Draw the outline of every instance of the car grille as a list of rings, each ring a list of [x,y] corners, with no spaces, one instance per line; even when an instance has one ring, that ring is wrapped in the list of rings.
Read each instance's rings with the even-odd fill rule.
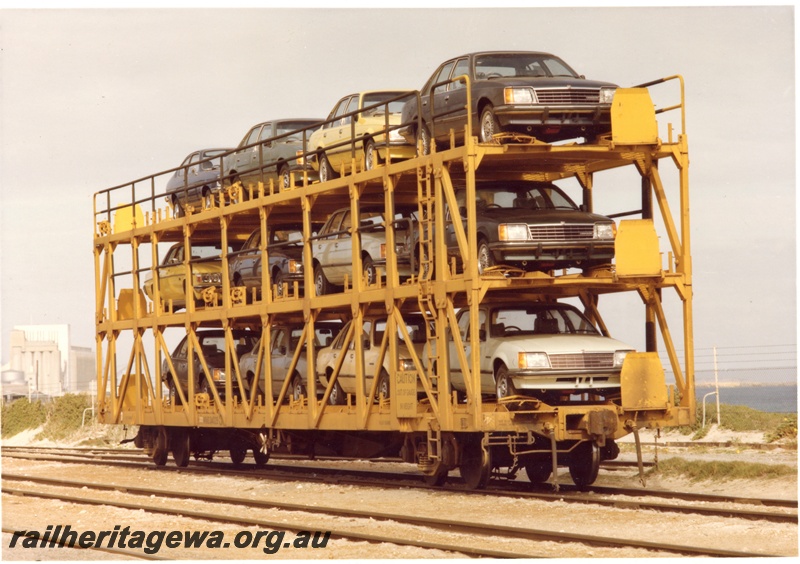
[[[586,353],[556,354],[550,354],[549,357],[552,368],[565,370],[576,369],[612,368],[614,363],[614,353],[585,352]]]
[[[536,95],[539,103],[553,105],[584,104],[599,104],[599,89],[575,88],[554,88],[552,89],[536,89]]]
[[[536,241],[562,241],[580,239],[592,239],[594,234],[594,224],[569,224],[565,225],[561,224],[547,225],[529,224],[530,236],[531,240]]]

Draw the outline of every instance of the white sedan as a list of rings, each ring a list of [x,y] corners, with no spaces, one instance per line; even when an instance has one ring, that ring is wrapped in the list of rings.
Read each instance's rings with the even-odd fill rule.
[[[571,305],[559,303],[537,303],[523,304],[515,303],[482,304],[479,311],[481,393],[496,395],[497,399],[520,394],[536,396],[545,399],[567,394],[588,392],[602,395],[616,393],[620,390],[620,373],[625,356],[634,348],[617,340],[602,335],[586,317]],[[452,338],[449,342],[450,374],[451,384],[457,391],[465,391],[466,387],[456,348],[455,342]],[[469,359],[469,309],[464,308],[458,315],[459,330]]]

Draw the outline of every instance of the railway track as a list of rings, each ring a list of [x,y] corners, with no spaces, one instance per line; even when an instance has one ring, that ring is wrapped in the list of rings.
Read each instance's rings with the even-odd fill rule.
[[[253,509],[269,509],[349,518],[350,520],[383,521],[426,528],[450,537],[455,533],[466,535],[476,540],[492,537],[533,541],[547,541],[563,543],[577,543],[591,547],[633,548],[679,555],[728,557],[767,556],[762,553],[754,553],[707,547],[699,547],[621,538],[613,538],[549,530],[505,526],[451,519],[434,518],[395,513],[384,513],[337,507],[288,503],[283,501],[245,499],[218,495],[140,487],[131,485],[78,481],[10,474],[4,474],[2,479],[78,491],[79,496],[62,492],[46,492],[39,488],[35,489],[3,486],[2,490],[5,494],[35,497],[85,505],[106,506],[200,519],[212,522],[280,529],[301,530],[306,527],[286,520],[270,520],[246,517]],[[352,527],[331,529],[331,537],[374,542],[382,542],[448,551],[469,556],[500,558],[519,557],[539,557],[544,555],[523,548],[519,551],[502,551],[437,541],[433,542],[405,536],[368,534],[357,523]],[[232,515],[217,512],[195,511],[184,508],[87,496],[86,489],[104,492],[120,492],[133,497],[200,501],[218,505],[230,505],[249,509]]]
[[[532,492],[530,482],[494,480],[486,490],[473,491],[464,489],[454,477],[449,484],[439,489],[443,491],[456,492],[460,495],[510,497],[594,505],[634,510],[643,510],[790,523],[798,523],[797,500],[789,500],[737,497],[664,490],[594,486],[582,491],[565,486],[558,494],[546,490],[547,484],[537,485]],[[254,478],[388,488],[411,487],[430,489],[418,474],[363,470],[345,470],[312,464],[294,465],[271,464],[260,468],[246,464],[235,466],[224,462],[195,461],[189,467],[181,468],[170,466],[159,467],[161,471],[189,472],[202,474],[223,472],[227,475]],[[110,465],[121,467],[155,469],[150,460],[143,453],[102,450],[94,453],[75,449],[65,449],[61,455],[51,453],[54,449],[41,448],[31,449],[25,448],[3,449],[3,456],[81,464]],[[651,498],[670,500],[681,503],[662,503]],[[771,507],[774,511],[765,511],[754,507]]]

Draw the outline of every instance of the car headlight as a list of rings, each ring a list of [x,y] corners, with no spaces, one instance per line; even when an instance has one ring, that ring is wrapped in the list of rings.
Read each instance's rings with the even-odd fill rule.
[[[542,352],[531,353],[525,352],[520,352],[518,355],[518,361],[520,369],[542,369],[551,368],[547,354]]]
[[[402,141],[404,140],[402,136],[399,131],[399,130],[396,129],[389,132],[389,137],[390,141]]]
[[[506,87],[504,90],[504,100],[506,104],[535,104],[537,101],[535,94],[532,88]]]
[[[398,369],[401,371],[415,371],[414,361],[410,359],[399,359],[398,364]]]
[[[298,165],[305,165],[305,159],[303,153],[305,153],[301,150],[297,150],[296,153],[297,158],[296,161]]]
[[[611,88],[607,87],[605,88],[601,88],[599,94],[599,104],[611,104],[613,100],[614,95],[616,88]]]
[[[598,223],[594,225],[594,239],[614,239],[616,234],[615,223],[606,224],[608,223]]]
[[[293,260],[293,259],[288,261],[288,272],[294,274],[298,274],[303,272],[303,265],[301,261]]]
[[[219,369],[214,369],[213,372],[213,380],[217,382],[224,382],[225,380],[225,374],[223,370]]]
[[[500,224],[498,227],[498,232],[499,240],[503,241],[524,240],[529,239],[530,232],[527,224]]]
[[[222,281],[221,273],[203,273],[201,274],[195,274],[195,279],[197,284],[221,285]]]
[[[614,356],[614,368],[621,368],[626,357],[629,353],[634,351],[625,350],[620,351],[615,351]]]

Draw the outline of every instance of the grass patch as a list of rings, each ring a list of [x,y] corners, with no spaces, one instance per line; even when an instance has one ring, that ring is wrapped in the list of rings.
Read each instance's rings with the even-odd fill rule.
[[[766,464],[735,461],[691,461],[678,457],[659,461],[658,469],[649,470],[649,474],[658,474],[664,476],[678,476],[684,478],[688,478],[692,481],[714,480],[721,481],[739,479],[775,478],[784,476],[797,475],[797,469],[784,464]]]
[[[746,406],[721,404],[720,409],[721,423],[720,428],[738,432],[763,432],[768,442],[784,438],[791,439],[797,437],[797,414],[762,412]],[[696,420],[694,425],[678,427],[677,430],[683,435],[693,435],[691,440],[698,440],[707,434],[711,424],[716,422],[716,410],[706,412],[706,428],[702,428],[702,405],[698,405],[696,412]]]
[[[23,431],[30,429],[35,429],[45,423],[47,414],[47,410],[40,401],[31,402],[26,398],[22,397],[12,402],[4,404],[2,410],[2,416],[0,416],[0,433],[3,438],[11,437]]]

